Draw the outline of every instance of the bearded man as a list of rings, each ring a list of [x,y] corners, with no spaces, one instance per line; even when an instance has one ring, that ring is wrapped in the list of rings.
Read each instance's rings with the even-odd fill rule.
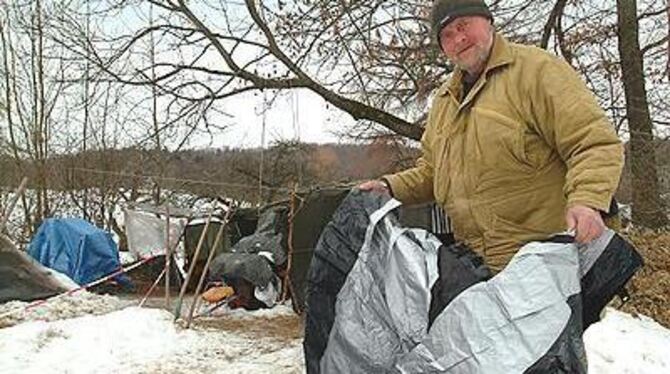
[[[525,242],[544,239],[555,233],[573,229],[577,243],[586,243],[601,235],[605,227],[601,213],[608,210],[619,181],[623,164],[623,146],[595,98],[577,74],[566,62],[539,48],[511,43],[494,30],[492,14],[483,0],[436,0],[431,15],[431,28],[441,50],[455,67],[454,72],[436,92],[422,139],[422,155],[414,168],[359,185],[361,189],[389,193],[404,203],[411,204],[435,200],[445,209],[452,223],[455,238],[467,244],[482,257],[493,271],[500,271]]]

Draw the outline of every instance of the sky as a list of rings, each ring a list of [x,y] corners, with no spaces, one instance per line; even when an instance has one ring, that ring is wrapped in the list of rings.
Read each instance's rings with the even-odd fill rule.
[[[263,93],[247,94],[229,99],[221,104],[220,109],[230,115],[225,121],[229,124],[228,128],[212,140],[212,145],[221,146],[251,148],[261,146],[264,120],[266,124],[265,138],[264,145],[269,145],[278,140],[298,140],[311,143],[328,143],[339,142],[339,136],[335,133],[346,126],[354,125],[355,121],[351,116],[329,105],[318,95],[308,90],[303,89],[282,92],[274,101],[263,116],[264,100]],[[200,146],[207,147],[211,139],[203,138],[193,142],[196,147]],[[265,99],[269,101],[273,98],[268,94]]]

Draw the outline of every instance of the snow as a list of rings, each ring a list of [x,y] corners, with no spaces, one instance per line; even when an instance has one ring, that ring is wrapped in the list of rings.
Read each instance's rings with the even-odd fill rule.
[[[590,373],[670,373],[670,331],[646,316],[634,317],[628,314],[611,309],[606,309],[604,319],[590,327],[584,334],[584,340],[587,348]]]
[[[52,299],[48,302],[32,308],[26,308],[30,303],[16,301],[0,304],[0,328],[12,326],[27,321],[54,321],[68,318],[72,318],[90,314],[96,315],[105,314],[122,308],[129,305],[129,302],[125,302],[115,297],[106,295],[99,295],[85,291],[80,291],[65,297],[56,299]]]
[[[240,310],[223,310],[214,318],[209,319],[213,324],[196,325],[193,329],[187,330],[174,323],[172,315],[165,310],[131,307],[96,316],[88,314],[74,318],[51,321],[30,321],[0,330],[0,360],[3,373],[185,373],[303,373],[305,369],[300,335],[274,336],[265,332],[262,323],[272,324],[281,319],[298,322],[289,305],[279,305],[275,308],[251,312]],[[589,374],[640,373],[670,373],[670,331],[645,316],[636,317],[608,308],[603,320],[589,328],[584,336],[589,362]],[[236,323],[256,326],[261,335],[253,335],[231,328]],[[228,322],[228,327],[216,326],[216,321]]]
[[[254,338],[219,330],[184,330],[175,325],[171,314],[163,310],[131,307],[99,316],[88,315],[76,318],[51,322],[35,321],[0,330],[0,361],[4,370],[9,373],[174,373],[182,372],[199,373],[299,373],[304,372],[301,341],[297,339],[286,341],[269,338]],[[263,314],[269,316],[275,313]]]

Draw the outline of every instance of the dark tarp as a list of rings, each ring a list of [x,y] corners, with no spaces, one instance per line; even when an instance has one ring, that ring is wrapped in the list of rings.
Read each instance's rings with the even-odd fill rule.
[[[216,249],[216,255],[226,252],[230,252],[231,247],[239,241],[243,237],[253,234],[258,220],[256,209],[238,209],[234,214],[230,221],[225,228],[220,241]],[[187,269],[194,254],[205,226],[205,220],[201,219],[195,224],[189,223],[186,227],[184,233],[184,243],[187,260],[186,263]],[[215,240],[221,224],[220,218],[216,220],[212,219],[200,251],[198,261],[204,263],[214,245]]]
[[[342,204],[322,234],[309,270],[304,349],[308,373],[426,373],[431,372],[478,373],[522,372],[531,373],[582,373],[586,371],[586,360],[582,339],[582,311],[598,315],[601,307],[597,297],[582,299],[582,295],[599,295],[609,301],[642,263],[634,249],[610,231],[588,246],[579,248],[571,243],[530,243],[525,245],[502,272],[491,278],[480,260],[465,247],[456,245],[445,247],[424,230],[410,230],[400,227],[394,211],[399,203],[374,195],[354,191]]]
[[[0,245],[4,246],[0,250],[0,303],[16,300],[23,301],[30,301],[42,299],[67,291],[67,288],[58,281],[50,272],[24,253],[8,248],[4,240],[0,239]]]
[[[293,239],[293,252],[291,269],[292,297],[293,307],[299,313],[304,309],[308,270],[310,266],[315,248],[323,230],[331,220],[337,208],[352,189],[335,187],[315,190],[301,196],[301,202],[297,208],[294,220]],[[431,230],[435,224],[433,214],[433,204],[421,204],[409,206],[402,206],[398,209],[399,213],[399,218],[403,226]]]
[[[253,234],[242,238],[231,248],[231,252],[253,254],[266,253],[273,263],[277,266],[282,266],[286,263],[287,257],[287,236],[288,224],[287,219],[288,209],[286,206],[278,205],[269,208],[262,212],[259,218],[257,227]]]
[[[222,253],[215,257],[210,266],[208,276],[209,282],[224,282],[234,287],[238,285],[239,289],[241,282],[248,282],[253,286],[263,289],[276,279],[277,269],[285,266],[287,259],[287,207],[278,204],[267,209],[260,215],[257,228],[253,234],[242,238],[231,248],[230,253]]]
[[[292,242],[293,252],[290,274],[292,301],[294,309],[300,313],[304,308],[307,275],[314,251],[322,231],[331,219],[335,211],[350,190],[341,188],[332,188],[313,191],[301,197],[302,201],[298,206],[293,223],[293,238]]]

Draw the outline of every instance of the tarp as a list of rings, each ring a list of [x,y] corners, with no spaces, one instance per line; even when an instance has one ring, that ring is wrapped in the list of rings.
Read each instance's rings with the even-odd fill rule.
[[[398,202],[378,195],[354,191],[344,201],[324,231],[316,249],[308,277],[307,310],[304,347],[307,373],[555,373],[585,373],[587,365],[581,334],[589,320],[600,313],[602,301],[609,301],[641,265],[641,259],[632,247],[611,231],[587,246],[579,248],[569,240],[527,243],[503,271],[492,277],[478,257],[466,247],[457,245],[446,246],[425,230],[402,228],[397,219]]]
[[[28,246],[29,255],[45,266],[67,275],[79,285],[84,285],[110,274],[120,268],[118,249],[110,234],[81,219],[71,218],[56,219],[52,218],[44,221]]]
[[[29,256],[25,252],[20,252],[12,248],[11,244],[0,238],[0,303],[17,300],[22,301],[31,301],[46,298],[66,291],[72,289],[73,285],[71,281],[64,279],[64,276],[44,267]]]
[[[125,226],[128,239],[128,245],[130,252],[139,258],[144,258],[154,256],[165,255],[167,245],[167,237],[166,233],[167,219],[156,217],[156,215],[138,211],[124,210],[124,217]],[[170,227],[169,239],[171,248],[174,248],[179,241],[184,230],[185,223],[186,219],[176,218],[172,218],[169,223]]]
[[[293,307],[300,313],[304,308],[308,270],[310,266],[315,248],[322,232],[343,200],[349,193],[351,189],[333,187],[314,190],[299,197],[300,202],[297,206],[293,224],[292,244],[293,249],[290,276]],[[420,228],[443,235],[447,235],[448,229],[443,213],[433,204],[418,204],[420,205],[402,206],[398,207],[399,219],[404,227]]]

